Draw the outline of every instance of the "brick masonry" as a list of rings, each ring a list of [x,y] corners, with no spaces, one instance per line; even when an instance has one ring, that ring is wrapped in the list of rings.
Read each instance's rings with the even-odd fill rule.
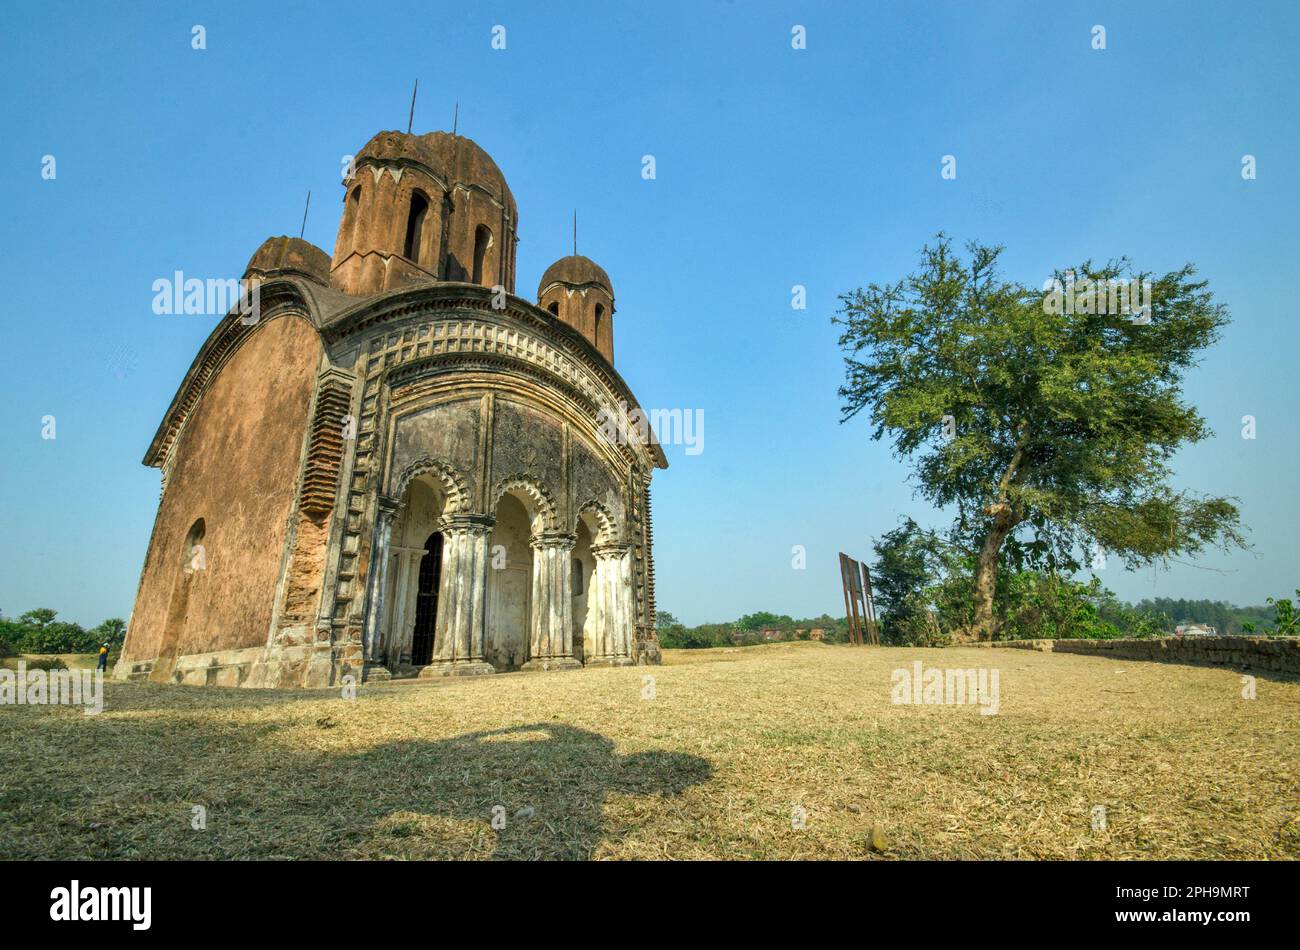
[[[1069,653],[1107,657],[1124,660],[1139,660],[1229,667],[1290,676],[1300,676],[1300,638],[1284,637],[1170,637],[1155,639],[1127,639],[1105,640],[1079,639],[1047,639],[1000,641],[978,645],[987,647],[1028,649],[1043,652]]]

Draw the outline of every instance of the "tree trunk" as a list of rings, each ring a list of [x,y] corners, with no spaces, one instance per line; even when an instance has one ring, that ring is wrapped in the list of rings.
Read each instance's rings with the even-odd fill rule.
[[[978,558],[974,581],[974,617],[971,632],[977,640],[985,641],[993,639],[994,627],[993,607],[998,571],[998,556],[1001,545],[1012,527],[1002,517],[998,517],[988,533]]]
[[[1017,426],[1017,440],[1015,450],[998,483],[995,501],[985,508],[985,514],[991,516],[992,522],[979,556],[974,581],[974,615],[971,633],[978,641],[992,640],[994,632],[993,608],[998,569],[998,557],[1001,545],[1009,533],[1023,520],[1024,512],[1017,506],[1013,507],[1008,498],[1010,488],[1019,474],[1029,430],[1025,424]]]

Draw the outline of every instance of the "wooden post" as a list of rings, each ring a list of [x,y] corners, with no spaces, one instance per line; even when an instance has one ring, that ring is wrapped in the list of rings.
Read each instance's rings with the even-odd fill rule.
[[[856,617],[853,603],[852,584],[850,573],[850,566],[851,562],[847,555],[842,552],[839,554],[841,570],[841,577],[844,594],[849,643],[859,643],[856,625]]]
[[[871,583],[869,567],[865,563],[861,564],[865,589],[865,606],[868,618],[870,640],[875,645],[879,645],[879,629],[874,606],[874,595]]]

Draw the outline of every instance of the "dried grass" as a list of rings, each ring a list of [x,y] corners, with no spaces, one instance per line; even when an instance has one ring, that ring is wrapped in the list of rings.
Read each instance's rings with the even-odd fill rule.
[[[354,702],[333,691],[263,691],[109,683],[103,715],[62,708],[0,707],[0,858],[267,858],[934,859],[1251,859],[1300,857],[1300,797],[1297,793],[1300,683],[1259,679],[1257,699],[1242,699],[1240,675],[1226,670],[1019,651],[888,649],[796,643],[728,650],[669,651],[663,668],[612,669],[364,686]],[[1002,711],[983,717],[972,707],[890,705],[890,673],[917,660],[941,668],[998,666]],[[1095,805],[1107,808],[1107,830],[1091,830]],[[206,808],[207,830],[191,829],[194,805]],[[873,826],[885,835],[883,854],[870,848]],[[653,675],[655,699],[641,698],[645,674]],[[796,805],[806,810],[806,828],[792,827]]]

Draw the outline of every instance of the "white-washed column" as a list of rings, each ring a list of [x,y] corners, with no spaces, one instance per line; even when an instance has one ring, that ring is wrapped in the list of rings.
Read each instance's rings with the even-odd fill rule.
[[[386,599],[388,606],[385,628],[382,635],[386,663],[390,670],[395,670],[400,662],[400,638],[401,620],[404,609],[404,578],[405,554],[399,549],[393,549],[390,545],[390,577]]]
[[[556,669],[577,668],[582,665],[573,657],[573,643],[571,561],[576,541],[576,535],[559,532],[548,532],[531,537],[530,544],[533,550],[532,607],[530,623],[530,657],[523,667],[527,669]]]
[[[432,663],[421,671],[421,676],[450,675],[465,675],[494,672],[483,656],[486,610],[486,593],[489,558],[489,539],[494,519],[480,515],[452,515],[443,519],[439,527],[443,535],[443,561],[439,595],[439,606]]]
[[[598,610],[596,630],[596,654],[588,660],[588,664],[630,665],[634,662],[631,653],[633,630],[631,545],[610,543],[592,546],[592,553],[596,563],[592,586],[597,602],[588,608]]]
[[[365,644],[365,664],[368,677],[372,668],[382,668],[384,663],[382,637],[385,617],[385,597],[387,589],[389,553],[393,524],[398,511],[397,502],[381,496],[377,502],[376,525],[370,554],[369,567]]]

